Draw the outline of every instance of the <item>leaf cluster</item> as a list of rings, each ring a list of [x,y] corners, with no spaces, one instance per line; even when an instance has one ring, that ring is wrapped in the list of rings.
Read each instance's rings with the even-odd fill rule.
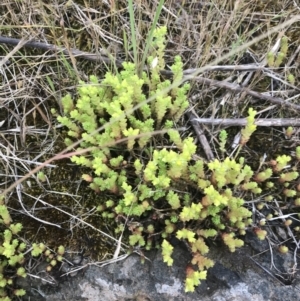
[[[284,192],[288,197],[296,192],[288,186],[299,176],[296,171],[282,173],[292,158],[285,156],[279,156],[267,167],[257,172],[244,162],[244,158],[235,159],[228,157],[208,163],[196,156],[196,146],[191,138],[182,138],[173,123],[179,120],[188,105],[187,96],[189,85],[177,86],[171,84],[181,82],[183,74],[183,67],[180,57],[176,57],[171,68],[174,74],[172,81],[163,79],[159,71],[165,67],[164,56],[166,29],[162,27],[154,31],[154,38],[148,61],[149,74],[142,72],[140,76],[136,73],[137,67],[131,63],[124,63],[122,72],[115,74],[108,72],[100,83],[94,75],[90,77],[90,83],[79,82],[78,97],[75,102],[69,94],[62,99],[64,115],[58,117],[59,122],[68,128],[68,136],[66,144],[81,138],[80,149],[89,147],[90,152],[81,156],[73,156],[71,160],[75,163],[91,170],[82,176],[96,192],[105,192],[107,200],[96,205],[103,218],[112,219],[118,216],[130,217],[131,222],[128,226],[130,247],[139,246],[148,250],[159,245],[162,251],[163,259],[169,266],[173,264],[172,254],[173,248],[169,240],[173,235],[189,244],[193,256],[191,264],[187,269],[186,291],[192,291],[206,276],[206,270],[213,266],[213,261],[206,256],[210,252],[205,240],[211,237],[219,236],[232,252],[244,243],[236,234],[244,235],[246,230],[252,226],[252,213],[245,204],[246,198],[261,194],[263,189],[271,191],[275,186],[272,177],[274,173],[280,174],[279,179],[285,188]],[[255,130],[255,112],[251,107],[248,112],[247,123],[241,134],[240,145],[244,146]],[[220,150],[224,156],[227,136],[224,130],[220,135]],[[165,129],[167,133],[155,139],[149,134],[156,129]],[[266,231],[259,228],[256,235],[261,238],[266,237]],[[126,144],[115,144],[119,139],[127,138]],[[193,196],[190,190],[197,191],[197,197]],[[154,99],[150,104],[146,101],[149,97]],[[98,127],[102,127],[104,131],[98,132]],[[300,156],[297,149],[297,161]],[[39,253],[38,247],[34,252]],[[169,91],[170,86],[174,87]]]
[[[1,258],[0,265],[0,300],[12,300],[8,295],[8,291],[13,291],[13,296],[23,296],[26,292],[22,289],[16,289],[12,290],[14,282],[13,277],[11,277],[11,271],[15,269],[15,276],[26,277],[26,273],[24,268],[22,266],[25,260],[23,251],[24,252],[26,248],[26,244],[18,239],[17,236],[22,229],[22,224],[19,223],[13,224],[6,205],[2,204],[0,207],[0,214],[1,218],[0,221],[3,226],[0,231],[0,254]]]

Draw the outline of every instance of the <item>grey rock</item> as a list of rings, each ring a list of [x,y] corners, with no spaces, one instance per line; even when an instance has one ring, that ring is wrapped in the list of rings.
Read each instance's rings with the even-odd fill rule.
[[[139,255],[133,254],[121,261],[101,267],[91,265],[88,269],[79,271],[75,277],[64,277],[56,280],[56,286],[33,282],[25,300],[47,301],[66,300],[103,301],[188,301],[193,300],[212,301],[300,301],[300,280],[298,274],[290,274],[290,268],[293,263],[293,254],[283,255],[274,250],[270,253],[268,244],[257,244],[251,234],[246,240],[252,242],[231,254],[223,245],[210,245],[210,256],[215,262],[215,266],[209,270],[207,280],[202,282],[193,293],[184,293],[185,268],[191,257],[188,251],[181,245],[176,246],[173,253],[174,263],[172,267],[166,266],[159,251],[152,251],[146,254],[149,259],[142,264]],[[288,277],[288,273],[290,278],[290,285],[283,285],[289,281],[280,281]],[[255,245],[256,251],[252,248],[251,244]],[[257,255],[252,257],[254,251]],[[260,253],[256,252],[259,247]]]

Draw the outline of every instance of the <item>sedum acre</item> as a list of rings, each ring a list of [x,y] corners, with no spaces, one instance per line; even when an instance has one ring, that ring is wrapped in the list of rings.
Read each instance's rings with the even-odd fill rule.
[[[192,138],[183,138],[175,128],[178,121],[188,106],[187,94],[189,89],[189,84],[179,85],[183,77],[183,66],[180,57],[176,57],[171,68],[174,74],[172,80],[164,80],[158,72],[165,67],[164,58],[166,28],[162,27],[155,31],[148,63],[149,73],[143,72],[140,78],[136,73],[136,66],[131,63],[124,63],[122,72],[115,74],[108,72],[102,81],[91,75],[89,83],[80,82],[77,99],[73,100],[69,94],[62,99],[64,115],[57,118],[67,129],[66,145],[81,139],[78,149],[89,148],[89,152],[84,155],[71,157],[74,163],[86,167],[83,179],[98,193],[103,192],[107,197],[106,201],[96,199],[95,204],[103,218],[112,218],[116,216],[128,216],[131,222],[128,227],[130,246],[144,247],[148,250],[160,244],[164,261],[168,266],[173,264],[172,253],[173,249],[170,238],[174,236],[188,244],[192,253],[191,264],[187,267],[185,287],[186,292],[192,291],[206,276],[207,269],[213,266],[206,240],[211,237],[220,237],[231,252],[243,245],[243,241],[237,234],[245,234],[246,229],[252,229],[252,213],[244,202],[252,198],[254,194],[273,190],[275,186],[272,177],[273,173],[279,173],[281,183],[286,184],[298,177],[298,172],[281,173],[292,158],[285,156],[280,156],[272,162],[271,166],[255,173],[243,158],[236,160],[228,157],[224,159],[207,162],[196,156],[197,148]],[[246,126],[242,131],[241,146],[246,143],[256,128],[254,120],[256,112],[250,108]],[[220,135],[220,150],[223,157],[225,151],[227,134],[224,130]],[[255,228],[258,238],[266,237],[266,232],[260,228]],[[153,138],[150,132],[163,129],[163,133]],[[294,190],[285,188],[285,193],[288,197],[294,194]],[[2,210],[2,218],[10,219]],[[145,101],[150,97],[154,97],[151,103]],[[39,249],[35,247],[32,251],[38,253]],[[297,161],[300,156],[297,149]],[[117,225],[116,232],[120,229]]]

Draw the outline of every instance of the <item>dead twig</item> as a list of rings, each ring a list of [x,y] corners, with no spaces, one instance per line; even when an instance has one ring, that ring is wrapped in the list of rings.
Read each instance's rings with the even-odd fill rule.
[[[186,112],[187,117],[188,115],[189,120],[191,123],[202,146],[205,152],[207,159],[210,161],[214,159],[214,156],[208,142],[201,125],[196,121],[197,117],[197,116],[193,109],[190,111]]]
[[[189,120],[191,121],[195,121],[201,124],[211,125],[224,127],[239,126],[244,126],[248,123],[247,122],[246,118],[228,119],[223,119],[203,118],[196,118]],[[273,126],[276,127],[285,127],[292,126],[296,127],[300,126],[300,121],[299,119],[289,118],[270,118],[266,119],[256,119],[254,123],[258,126],[269,127]]]
[[[15,43],[11,45],[16,45],[16,47],[1,60],[0,61],[0,68],[7,63],[12,56],[20,49],[25,45],[26,45],[27,42],[25,38],[21,38],[23,39],[16,39]]]
[[[23,47],[35,48],[45,50],[45,51],[62,52],[67,55],[71,55],[85,59],[91,61],[102,61],[105,63],[112,63],[112,59],[98,53],[84,52],[73,48],[69,49],[51,44],[47,44],[42,42],[31,40],[26,41],[23,39],[12,38],[4,36],[0,36],[0,44],[15,45],[19,46],[8,56],[10,57],[18,50]],[[210,71],[236,71],[241,72],[258,71],[271,72],[269,71],[277,68],[267,68],[258,63],[254,64],[236,65],[223,65],[207,66],[205,71],[209,72]],[[187,76],[198,72],[198,69],[187,69],[183,71],[183,74]],[[172,76],[173,72],[170,70],[161,70],[161,75]],[[123,60],[114,60],[117,67],[122,67]],[[4,63],[9,59],[5,57],[1,63],[0,66],[4,64]]]
[[[14,45],[18,45],[20,43],[20,45],[18,49],[24,46],[26,47],[33,48],[41,49],[47,51],[57,52],[61,52],[65,54],[66,55],[70,55],[70,52],[74,57],[78,57],[83,58],[87,60],[94,61],[101,61],[108,64],[112,63],[111,59],[100,54],[95,54],[87,52],[84,52],[77,49],[68,49],[63,47],[59,47],[52,44],[48,44],[32,40],[24,41],[23,42],[23,39],[21,44],[19,39],[2,36],[0,36],[0,44]],[[115,63],[117,67],[121,67],[122,66],[122,62],[118,60],[115,60],[114,64]]]
[[[238,84],[231,83],[224,81],[222,81],[214,80],[198,76],[194,77],[195,76],[186,76],[183,78],[187,81],[190,80],[199,82],[205,85],[212,86],[216,86],[221,88],[225,88],[237,93],[241,93],[243,92],[256,98],[263,100],[268,101],[274,104],[283,106],[284,107],[288,107],[296,110],[300,110],[300,105],[295,105],[297,104],[290,103],[283,99],[278,97],[273,97],[269,95],[260,93],[249,89],[249,88],[241,86]]]

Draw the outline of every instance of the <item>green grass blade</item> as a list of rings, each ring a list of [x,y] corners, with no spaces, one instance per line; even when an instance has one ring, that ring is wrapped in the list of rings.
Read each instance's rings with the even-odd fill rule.
[[[138,56],[137,54],[138,52],[136,40],[135,20],[134,15],[133,2],[132,0],[128,0],[128,4],[130,19],[131,38],[131,42],[133,50],[134,58],[134,62],[137,67],[138,65]]]
[[[156,27],[158,19],[161,13],[162,8],[165,1],[164,0],[160,0],[155,14],[154,19],[152,23],[151,29],[147,38],[146,43],[145,49],[143,51],[143,55],[141,63],[141,70],[143,69],[146,59],[148,55],[149,49],[152,42],[153,34],[154,31]]]

